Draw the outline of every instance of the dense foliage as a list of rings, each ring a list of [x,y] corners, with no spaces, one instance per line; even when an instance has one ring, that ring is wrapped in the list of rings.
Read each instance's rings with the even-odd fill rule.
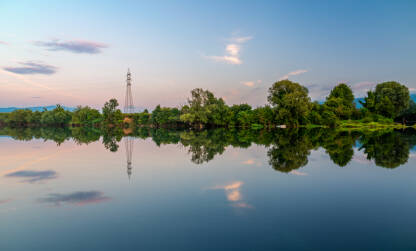
[[[121,112],[117,107],[119,106],[118,101],[115,99],[110,99],[109,101],[105,103],[102,109],[103,118],[103,122],[106,124],[113,126],[114,125],[120,124],[123,118],[123,116]]]
[[[333,88],[326,100],[324,104],[326,110],[331,112],[335,114],[337,118],[345,120],[347,119],[351,119],[356,109],[354,101],[354,96],[350,87],[343,83],[341,83]]]
[[[346,125],[345,121],[353,120],[362,123],[368,123],[379,122],[392,125],[394,121],[416,121],[416,104],[410,100],[409,91],[407,87],[396,82],[385,82],[377,85],[373,91],[369,91],[367,96],[362,102],[363,108],[357,110],[354,100],[354,95],[350,87],[343,83],[337,85],[331,90],[324,103],[311,102],[307,88],[299,84],[286,79],[274,83],[268,90],[268,105],[254,108],[247,104],[235,104],[231,106],[227,105],[223,99],[217,97],[210,91],[198,88],[191,91],[191,96],[182,108],[173,108],[157,106],[152,112],[145,110],[139,113],[124,114],[118,109],[119,105],[117,99],[112,99],[105,103],[101,111],[88,107],[79,107],[73,112],[68,111],[58,104],[55,109],[49,111],[37,112],[22,109],[7,113],[0,114],[0,125],[6,125],[16,127],[56,126],[64,127],[70,125],[75,126],[102,127],[106,128],[119,127],[123,128],[130,127],[177,128],[241,128],[259,130],[265,128],[269,129],[281,126],[296,128],[300,126],[317,125],[329,127],[333,127]]]
[[[407,87],[397,82],[392,81],[390,82],[385,82],[377,85],[374,91],[369,91],[362,105],[370,112],[394,119],[409,107],[410,100],[409,91]]]
[[[311,109],[311,101],[308,95],[308,90],[307,88],[289,80],[281,80],[281,81],[274,83],[272,87],[269,89],[269,93],[268,100],[272,106],[275,113],[276,119],[280,123],[292,126],[296,126],[300,124],[307,124],[307,116]]]

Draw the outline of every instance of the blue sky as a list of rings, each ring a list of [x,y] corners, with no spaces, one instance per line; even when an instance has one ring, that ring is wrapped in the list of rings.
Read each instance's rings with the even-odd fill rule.
[[[267,89],[274,82],[285,77],[309,87],[311,99],[323,99],[334,85],[340,82],[347,82],[358,96],[363,96],[368,89],[383,81],[395,80],[407,85],[412,91],[416,86],[415,64],[416,52],[416,1],[178,1],[72,1],[51,3],[46,1],[8,1],[2,0],[0,6],[0,106],[46,105],[59,103],[70,106],[87,105],[99,108],[108,99],[114,97],[124,102],[126,68],[131,68],[133,80],[133,98],[136,106],[152,108],[158,104],[166,106],[178,106],[184,104],[192,88],[200,87],[211,90],[218,96],[224,97],[229,104],[246,102],[254,106],[266,103]]]

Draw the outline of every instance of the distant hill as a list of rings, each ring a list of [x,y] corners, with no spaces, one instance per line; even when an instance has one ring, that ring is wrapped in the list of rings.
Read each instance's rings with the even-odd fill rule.
[[[56,106],[57,105],[53,105],[49,106],[45,106],[27,107],[11,107],[1,108],[0,106],[0,113],[7,113],[11,112],[15,110],[22,109],[28,109],[34,111],[43,111],[44,107],[45,108],[48,110],[53,110]],[[142,112],[146,109],[145,108],[139,107],[135,107],[134,112],[138,112],[136,113]],[[69,107],[63,106],[64,109],[72,112],[73,111],[77,108],[73,107]],[[151,111],[151,109],[148,110]],[[121,109],[122,111],[122,108]]]
[[[360,101],[364,101],[364,100],[363,96],[362,98],[357,98],[353,101],[356,103],[356,107],[358,108],[362,108],[362,105],[358,102]],[[411,94],[410,97],[415,103],[416,101],[416,94]]]
[[[53,105],[51,106],[45,106],[27,107],[14,107],[0,108],[0,113],[6,113],[11,112],[15,110],[22,109],[28,109],[34,111],[43,111],[45,107],[46,110],[52,110],[57,106]],[[63,106],[64,109],[69,111],[73,111],[77,108],[71,107],[69,107]]]

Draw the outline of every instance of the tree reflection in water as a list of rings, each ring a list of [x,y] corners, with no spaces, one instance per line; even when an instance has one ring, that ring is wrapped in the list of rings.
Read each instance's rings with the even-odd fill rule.
[[[274,141],[272,147],[268,150],[267,154],[269,158],[269,164],[276,170],[287,173],[291,171],[299,168],[305,166],[308,162],[308,157],[313,146],[310,139],[306,134],[304,130],[283,130],[274,136]]]
[[[369,160],[374,160],[375,164],[382,167],[389,168],[395,168],[406,163],[408,161],[410,148],[415,144],[410,145],[412,142],[406,136],[408,135],[395,131],[388,132],[372,132],[365,135],[360,138],[360,143],[363,145],[359,148],[364,150],[364,152]]]
[[[309,156],[312,150],[322,147],[336,165],[343,167],[347,166],[354,154],[354,146],[366,154],[367,159],[372,160],[378,166],[389,168],[395,168],[408,162],[410,148],[416,145],[416,132],[412,130],[398,131],[391,130],[362,132],[352,131],[340,131],[321,128],[307,129],[283,129],[270,131],[213,129],[200,131],[179,131],[163,129],[145,128],[138,128],[128,135],[133,138],[142,139],[151,138],[159,146],[166,144],[179,144],[185,147],[190,155],[192,163],[199,164],[209,162],[217,156],[223,154],[227,146],[246,148],[254,144],[268,147],[267,155],[270,166],[278,171],[287,173],[307,165]],[[73,140],[78,144],[87,144],[97,141],[102,137],[102,142],[106,149],[112,152],[118,151],[120,142],[124,135],[123,130],[115,128],[100,130],[96,128],[87,128],[76,127],[72,128],[0,128],[0,135],[8,135],[14,139],[26,141],[36,139],[52,140],[59,145],[67,140]]]

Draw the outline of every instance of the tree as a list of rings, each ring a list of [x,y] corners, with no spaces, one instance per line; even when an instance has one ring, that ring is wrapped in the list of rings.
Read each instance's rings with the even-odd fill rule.
[[[54,125],[55,123],[55,119],[52,111],[45,111],[42,113],[41,120],[41,124],[46,125]]]
[[[282,80],[273,84],[273,85],[269,90],[268,101],[276,112],[277,120],[282,123],[292,126],[296,126],[300,124],[306,124],[306,119],[309,112],[311,108],[311,102],[308,96],[308,92],[307,88],[289,80]]]
[[[341,83],[334,87],[329,95],[326,100],[325,104],[326,108],[334,113],[338,118],[343,119],[350,119],[355,109],[354,96],[349,86],[343,83]]]
[[[416,121],[416,103],[412,100],[410,100],[409,105],[409,107],[400,114],[399,115],[396,119],[398,121],[402,121],[405,123],[408,121]]]
[[[229,113],[229,108],[225,103],[223,99],[221,98],[218,99],[214,97],[214,100],[212,104],[207,105],[208,117],[208,123],[217,126],[225,126],[228,124],[229,120],[229,116],[230,112]]]
[[[238,114],[241,112],[247,112],[252,110],[252,108],[250,105],[246,104],[235,104],[230,107],[229,108],[228,114],[227,117],[229,127],[233,127],[240,126],[239,123],[238,118]]]
[[[267,106],[261,107],[259,107],[253,110],[253,111],[255,122],[256,123],[263,125],[265,127],[271,127],[274,122],[273,117],[274,119],[274,115],[273,111],[271,107],[266,105]]]
[[[245,111],[240,111],[237,115],[237,119],[240,126],[244,128],[249,128],[252,123],[254,123],[254,119],[253,112],[252,110],[249,110]]]
[[[375,109],[377,113],[388,118],[394,118],[396,117],[395,112],[395,107],[394,105],[388,96],[384,96],[380,97],[375,106]]]
[[[103,119],[105,124],[112,125],[119,124],[119,123],[122,119],[122,114],[120,110],[116,108],[120,105],[116,99],[110,99],[109,101],[105,103],[103,109],[102,107]]]
[[[25,126],[32,122],[32,111],[28,109],[18,109],[13,111],[9,114],[9,116],[8,121],[11,126]]]
[[[131,115],[135,124],[142,125],[148,125],[150,122],[151,115],[146,108],[144,111],[140,113],[136,113]]]
[[[158,127],[169,124],[172,125],[177,125],[177,124],[180,120],[180,113],[179,109],[175,108],[161,107],[159,105],[153,110],[151,118],[152,123]]]
[[[65,126],[68,125],[72,117],[71,112],[65,110],[62,106],[58,104],[53,110],[49,111],[44,111],[42,114],[41,119],[41,123],[45,125]]]
[[[338,119],[337,117],[332,111],[324,110],[322,114],[322,125],[325,125],[331,127],[335,127],[338,123]]]
[[[73,124],[85,125],[89,125],[90,126],[98,123],[102,120],[102,116],[97,109],[93,109],[87,106],[83,107],[82,106],[78,106],[76,110],[72,113],[72,117],[71,122]]]
[[[405,110],[409,107],[410,98],[409,91],[407,87],[397,82],[392,81],[386,82],[376,85],[375,91],[368,91],[366,99],[365,97],[364,102],[359,102],[370,112],[375,113],[390,118],[395,118],[401,114]]]
[[[340,83],[332,89],[328,97],[328,99],[333,98],[341,98],[345,106],[354,106],[354,96],[352,91],[350,87],[344,83]]]
[[[366,97],[364,97],[364,101],[359,101],[361,105],[362,105],[364,109],[364,113],[368,112],[373,113],[375,113],[376,110],[375,109],[376,104],[374,103],[376,102],[375,97],[375,93],[372,91],[368,91]]]
[[[191,91],[191,99],[188,99],[188,104],[182,107],[181,113],[180,120],[184,122],[201,128],[205,125],[225,125],[226,119],[228,112],[224,102],[222,98],[217,98],[209,91],[198,88]]]
[[[338,118],[331,109],[329,109],[326,105],[322,105],[317,102],[313,102],[311,106],[311,110],[308,116],[309,123],[311,123],[317,125],[324,125],[330,127],[335,127],[338,123],[339,122]]]

